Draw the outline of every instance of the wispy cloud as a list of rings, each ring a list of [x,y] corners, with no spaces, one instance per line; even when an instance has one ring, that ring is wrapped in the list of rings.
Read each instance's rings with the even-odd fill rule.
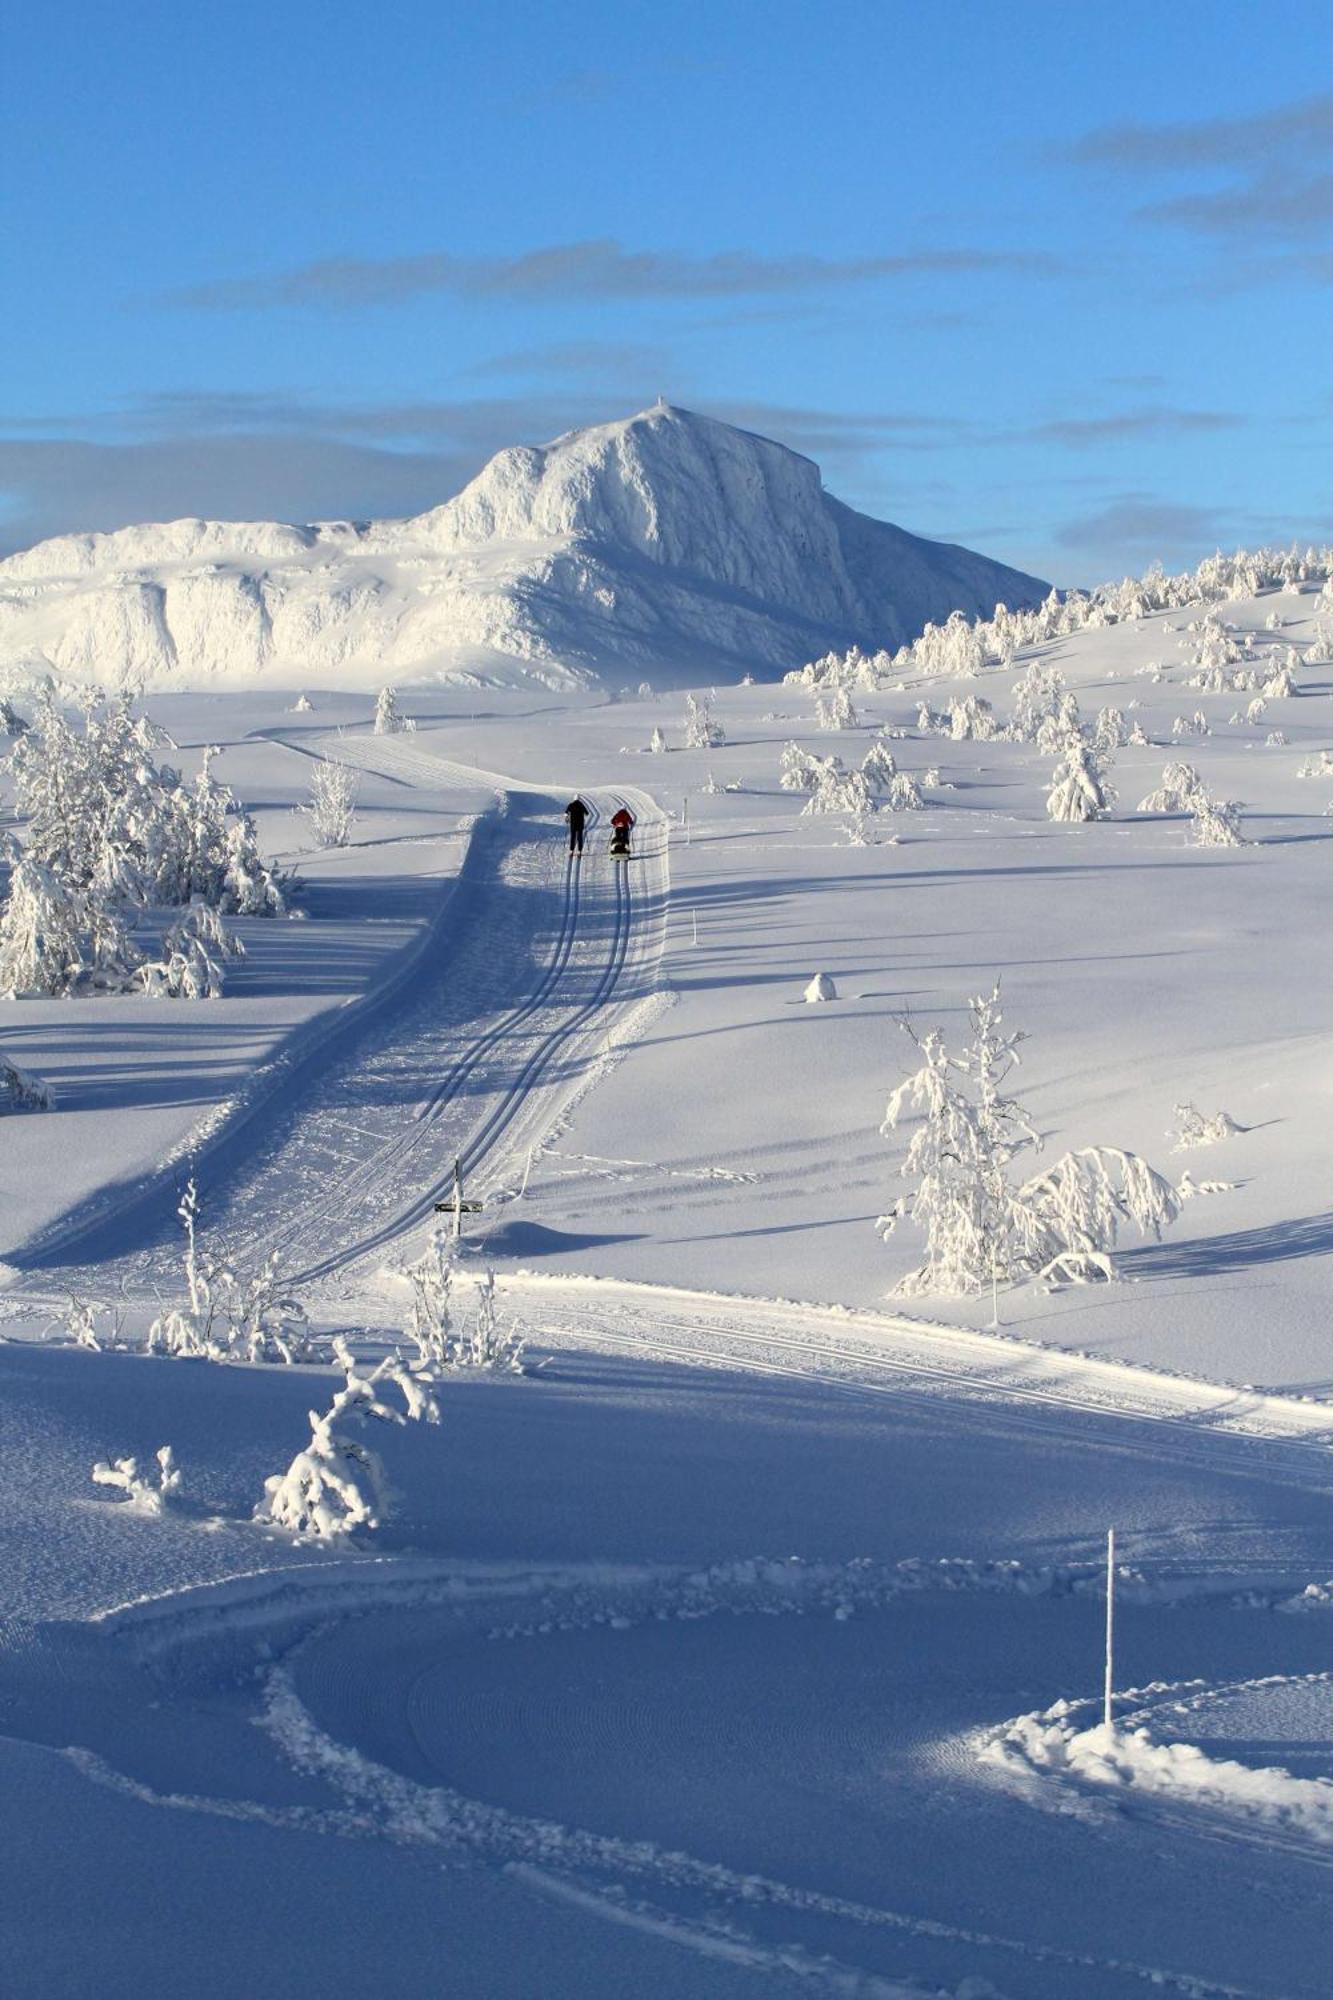
[[[1236,413],[1153,406],[1095,417],[1051,420],[1009,435],[1026,441],[1055,443],[1077,450],[1123,441],[1227,431],[1242,427],[1248,420]]]
[[[1125,123],[1099,128],[1060,151],[1065,161],[1131,176],[1196,182],[1179,192],[1166,193],[1135,208],[1136,218],[1217,239],[1297,245],[1324,240],[1333,224],[1333,94],[1320,94],[1252,116],[1155,124]],[[1320,277],[1310,259],[1292,257],[1281,266],[1282,271]],[[1258,268],[1248,273],[1248,282],[1262,281]],[[1272,275],[1272,259],[1264,267]]]
[[[766,256],[740,250],[705,255],[630,249],[608,238],[545,246],[513,257],[462,257],[444,250],[388,259],[332,258],[263,276],[221,279],[165,293],[163,303],[195,310],[340,309],[401,304],[426,295],[441,294],[539,303],[578,300],[699,299],[793,293],[936,274],[968,274],[1005,271],[1045,277],[1060,269],[1058,260],[1044,253],[970,248],[934,248],[893,254],[837,259],[812,255]]]
[[[1333,93],[1322,93],[1250,116],[1156,123],[1126,122],[1097,128],[1061,150],[1062,156],[1078,163],[1138,171],[1206,167],[1261,167],[1276,155],[1293,156],[1333,153]]]
[[[589,340],[559,343],[516,350],[495,355],[472,366],[467,372],[473,377],[549,375],[591,376],[602,380],[635,377],[641,381],[670,369],[671,359],[667,349],[656,344]]]
[[[1062,547],[1077,551],[1095,551],[1129,559],[1150,559],[1221,542],[1231,534],[1231,517],[1210,508],[1170,502],[1139,493],[1124,494],[1101,509],[1066,522],[1056,531],[1055,540]]]

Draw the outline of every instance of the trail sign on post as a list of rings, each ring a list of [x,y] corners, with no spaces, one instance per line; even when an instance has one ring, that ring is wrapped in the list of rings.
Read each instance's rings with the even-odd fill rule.
[[[452,1213],[454,1220],[454,1242],[460,1241],[462,1226],[461,1217],[466,1213],[481,1213],[483,1203],[476,1201],[464,1201],[463,1196],[463,1186],[460,1160],[455,1159],[453,1175],[453,1193],[451,1199],[434,1203],[435,1212]]]

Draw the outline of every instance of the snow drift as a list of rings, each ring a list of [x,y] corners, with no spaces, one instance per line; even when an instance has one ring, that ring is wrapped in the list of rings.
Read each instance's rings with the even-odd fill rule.
[[[572,687],[584,676],[642,674],[695,683],[738,669],[772,677],[836,646],[897,647],[956,609],[974,615],[1040,603],[1046,584],[954,545],[931,542],[855,512],[825,493],[816,464],[780,444],[686,411],[662,405],[630,418],[570,433],[546,446],[506,448],[452,501],[409,520],[304,526],[188,520],[55,538],[0,562],[0,662],[114,684],[179,688],[250,684],[376,687],[388,680],[466,678]]]

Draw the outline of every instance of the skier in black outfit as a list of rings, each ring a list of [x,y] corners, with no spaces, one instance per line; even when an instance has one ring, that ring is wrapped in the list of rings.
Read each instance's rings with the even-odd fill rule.
[[[571,854],[581,853],[583,849],[585,824],[588,816],[588,808],[580,797],[576,796],[564,807],[564,813],[569,825],[569,850]]]

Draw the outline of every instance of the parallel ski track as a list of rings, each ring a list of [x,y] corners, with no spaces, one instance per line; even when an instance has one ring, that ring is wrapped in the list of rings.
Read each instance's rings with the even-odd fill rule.
[[[358,1200],[422,1142],[422,1129],[439,1121],[480,1065],[547,1005],[567,970],[578,927],[583,856],[569,856],[564,873],[564,897],[553,953],[534,991],[465,1049],[417,1112],[412,1128],[373,1154],[344,1182],[332,1220],[348,1216]],[[613,869],[614,899],[609,951],[591,994],[530,1050],[484,1119],[456,1155],[463,1176],[474,1176],[497,1149],[554,1058],[614,996],[628,957],[632,932],[632,888],[626,867]],[[452,1185],[452,1158],[438,1163],[419,1196],[387,1221],[293,1275],[303,1285],[334,1274],[427,1222]],[[601,821],[599,809],[592,803],[592,829]],[[299,1223],[283,1240],[298,1240]]]
[[[645,1302],[652,1324],[643,1335],[611,1331],[604,1323],[606,1308],[591,1300],[573,1306],[573,1326],[534,1314],[533,1329],[568,1346],[630,1352],[700,1365],[802,1380],[818,1379],[820,1386],[857,1399],[868,1394],[937,1407],[937,1399],[929,1390],[913,1391],[903,1383],[914,1378],[936,1385],[993,1419],[1002,1405],[1005,1426],[1049,1437],[1052,1427],[1031,1408],[1076,1412],[1099,1421],[1110,1435],[1099,1436],[1097,1447],[1142,1456],[1146,1444],[1112,1433],[1124,1424],[1153,1426],[1153,1452],[1165,1451],[1176,1461],[1217,1472],[1220,1458],[1233,1452],[1253,1474],[1256,1451],[1268,1461],[1264,1475],[1308,1490],[1312,1485],[1333,1487],[1333,1462],[1327,1438],[1313,1437],[1307,1442],[1207,1423],[1205,1412],[1180,1414],[1080,1395],[1073,1388],[1042,1388],[930,1363],[915,1356],[896,1359],[862,1345],[850,1346],[726,1324],[701,1324],[698,1318],[658,1311]],[[874,1380],[876,1373],[893,1376],[892,1383]]]
[[[421,1143],[422,1126],[436,1123],[457,1098],[479,1066],[549,1003],[569,965],[578,926],[583,857],[575,855],[567,861],[561,921],[551,959],[531,995],[465,1049],[419,1110],[412,1129],[375,1153],[344,1185],[336,1214],[344,1217],[364,1193]],[[468,1139],[457,1155],[463,1176],[474,1176],[500,1144],[559,1051],[612,999],[627,961],[632,927],[632,892],[627,867],[613,869],[615,899],[608,957],[591,995],[532,1049],[480,1126]],[[296,1282],[314,1282],[365,1257],[427,1221],[452,1185],[453,1161],[437,1162],[434,1176],[417,1199],[383,1225],[296,1273]],[[595,828],[602,817],[593,803],[591,824]]]

